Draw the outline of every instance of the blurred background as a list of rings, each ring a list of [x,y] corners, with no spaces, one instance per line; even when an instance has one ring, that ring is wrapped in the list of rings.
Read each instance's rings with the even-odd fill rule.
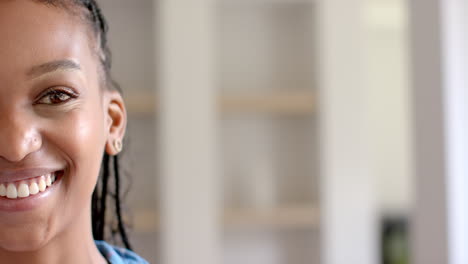
[[[99,0],[110,25],[110,43],[113,54],[113,75],[123,88],[129,119],[124,157],[131,187],[126,197],[128,221],[132,229],[132,240],[136,251],[152,263],[173,264],[378,264],[467,264],[468,256],[464,249],[468,242],[468,216],[465,206],[468,145],[464,137],[468,129],[468,98],[464,84],[468,22],[466,2],[451,0],[235,0]]]

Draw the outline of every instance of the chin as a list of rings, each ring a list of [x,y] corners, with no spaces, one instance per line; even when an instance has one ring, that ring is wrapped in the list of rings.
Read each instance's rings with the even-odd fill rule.
[[[36,251],[40,249],[46,244],[42,241],[12,241],[14,242],[9,241],[11,242],[2,243],[0,244],[0,248],[5,251],[14,252],[32,252]]]
[[[0,250],[3,250],[13,252],[29,252],[36,251],[40,249],[46,245],[50,241],[47,230],[37,230],[36,228],[32,228],[24,227],[19,230],[17,229],[11,229],[6,232],[4,230],[0,232]]]

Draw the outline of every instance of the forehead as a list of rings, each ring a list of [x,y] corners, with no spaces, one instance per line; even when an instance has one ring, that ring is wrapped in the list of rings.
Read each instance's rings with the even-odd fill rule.
[[[56,60],[72,59],[84,65],[92,63],[92,57],[91,46],[85,26],[80,20],[63,9],[46,5],[30,0],[1,0],[0,5],[0,81],[2,81],[2,77],[13,76],[27,72],[31,67]]]

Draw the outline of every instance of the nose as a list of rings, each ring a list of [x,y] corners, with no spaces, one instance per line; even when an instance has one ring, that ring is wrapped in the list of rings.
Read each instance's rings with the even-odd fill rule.
[[[21,161],[29,154],[35,152],[41,148],[42,142],[40,135],[30,120],[21,115],[5,114],[0,113],[0,159],[4,159],[10,162],[17,162]]]

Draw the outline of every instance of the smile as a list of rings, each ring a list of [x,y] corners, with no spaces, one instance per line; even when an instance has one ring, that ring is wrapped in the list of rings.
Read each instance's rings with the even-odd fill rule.
[[[9,199],[14,199],[25,198],[36,195],[42,192],[44,192],[58,180],[58,172],[53,172],[33,178],[28,179],[14,182],[10,182],[0,183],[0,196],[5,197]]]

